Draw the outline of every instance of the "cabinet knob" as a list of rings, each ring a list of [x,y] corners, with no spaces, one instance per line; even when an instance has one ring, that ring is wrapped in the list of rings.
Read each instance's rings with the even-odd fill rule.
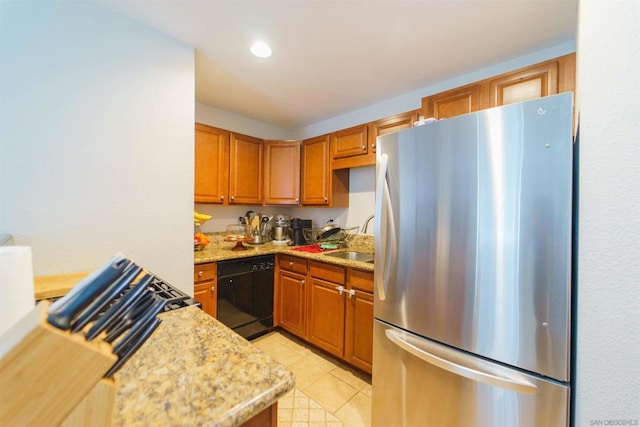
[[[299,198],[295,198],[295,202],[299,202]]]
[[[215,286],[212,286],[211,289],[212,292],[215,292]]]
[[[220,198],[220,200],[224,200],[224,195],[221,195]]]
[[[376,146],[376,144],[374,143],[370,146],[373,148],[377,147]]]
[[[199,271],[198,274],[199,277],[202,277],[203,275],[203,271]]]
[[[324,197],[324,201],[327,202],[328,202],[328,198],[326,197]]]
[[[303,279],[301,279],[301,284],[305,285],[303,284],[305,284],[305,280]]]
[[[340,285],[335,288],[339,293],[339,295],[342,295],[345,289],[344,286]]]
[[[366,145],[362,145],[361,148],[364,152],[366,149]]]
[[[234,201],[235,200],[235,196],[232,195],[230,198],[231,201]]]
[[[348,296],[350,300],[354,295],[355,297],[356,291],[354,289],[352,289],[348,291]]]
[[[289,265],[290,268],[293,267],[293,261],[292,263],[290,260]]]

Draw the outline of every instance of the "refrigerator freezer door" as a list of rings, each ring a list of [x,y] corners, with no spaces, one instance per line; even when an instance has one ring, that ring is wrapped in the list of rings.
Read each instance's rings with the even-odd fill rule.
[[[571,94],[564,94],[465,115],[402,131],[378,138],[376,209],[376,282],[375,317],[404,329],[460,349],[562,381],[569,380],[571,229],[572,207],[572,109]]]
[[[510,426],[517,427],[568,426],[569,389],[566,385],[539,378],[468,354],[400,330],[376,320],[374,324],[374,342],[372,416],[372,427],[394,426],[403,427],[423,426],[480,427]]]

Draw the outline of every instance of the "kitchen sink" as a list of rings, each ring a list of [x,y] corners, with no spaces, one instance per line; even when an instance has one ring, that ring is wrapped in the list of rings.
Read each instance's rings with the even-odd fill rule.
[[[350,251],[346,251],[344,252],[339,252],[324,254],[324,256],[339,258],[354,261],[364,262],[373,264],[374,260],[374,254],[365,253]]]

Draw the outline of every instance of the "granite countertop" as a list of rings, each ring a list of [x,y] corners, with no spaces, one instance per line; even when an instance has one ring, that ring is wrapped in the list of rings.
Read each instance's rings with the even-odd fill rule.
[[[334,250],[318,253],[307,252],[293,249],[297,246],[277,245],[272,242],[267,242],[260,245],[256,245],[244,244],[248,249],[244,251],[231,251],[236,243],[225,242],[222,235],[215,233],[208,234],[212,239],[211,244],[206,248],[202,250],[194,252],[194,264],[200,264],[240,258],[271,254],[285,254],[359,269],[367,271],[374,271],[374,264],[326,256],[324,255],[328,253],[338,252],[346,250],[367,253],[373,253],[373,240],[372,236],[356,236],[349,242],[349,246],[345,249]]]
[[[162,323],[149,339],[115,376],[119,384],[113,426],[235,426],[241,424],[271,405],[293,388],[295,382],[293,374],[269,356],[195,306],[160,314]]]

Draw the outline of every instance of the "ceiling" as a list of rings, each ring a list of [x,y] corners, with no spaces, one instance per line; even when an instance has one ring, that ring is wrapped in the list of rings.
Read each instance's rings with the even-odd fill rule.
[[[523,55],[575,39],[578,0],[252,0],[98,0],[103,4],[174,37],[195,48],[195,78],[197,102],[289,130],[296,129]],[[249,47],[255,40],[265,40],[272,47],[273,57],[261,60],[250,54]]]

